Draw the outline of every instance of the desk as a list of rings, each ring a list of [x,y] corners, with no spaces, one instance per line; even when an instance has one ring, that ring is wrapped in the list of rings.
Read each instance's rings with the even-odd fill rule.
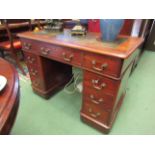
[[[17,72],[13,66],[6,61],[0,58],[0,75],[2,75],[6,77],[7,79],[7,84],[4,89],[0,92],[0,134],[9,134],[10,131],[14,122],[17,113],[19,102],[19,81]]]
[[[83,37],[74,37],[68,34],[64,33],[48,33],[40,32],[36,33],[32,32],[26,32],[18,35],[21,39],[22,43],[22,47],[25,54],[27,64],[29,71],[34,92],[46,98],[50,97],[53,94],[61,88],[71,79],[72,75],[72,66],[78,67],[82,69],[84,77],[83,80],[83,101],[81,110],[80,114],[83,121],[99,130],[103,132],[108,133],[111,128],[117,113],[122,103],[123,99],[125,95],[125,91],[127,82],[133,63],[137,55],[136,49],[140,46],[144,39],[133,37],[123,36],[119,36],[118,41],[111,43],[103,43],[100,39],[99,34],[89,33]]]

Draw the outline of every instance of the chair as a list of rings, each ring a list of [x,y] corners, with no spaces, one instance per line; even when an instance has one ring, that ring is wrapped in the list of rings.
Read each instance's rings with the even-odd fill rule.
[[[21,21],[17,20],[13,20],[14,19],[10,20],[3,20],[3,23],[5,27],[8,37],[8,40],[1,42],[0,43],[0,50],[2,54],[2,57],[4,57],[4,53],[2,52],[6,51],[4,52],[9,52],[13,59],[15,60],[18,67],[25,76],[26,74],[21,64],[20,65],[20,60],[17,54],[18,52],[22,52],[21,47],[22,49],[21,43],[19,39],[16,34],[18,33],[16,32],[14,33],[10,27],[11,27],[11,24],[19,23],[20,22],[21,24]],[[22,22],[27,22],[25,21],[29,22],[29,30],[31,30],[32,29],[31,22],[30,20],[22,20]]]

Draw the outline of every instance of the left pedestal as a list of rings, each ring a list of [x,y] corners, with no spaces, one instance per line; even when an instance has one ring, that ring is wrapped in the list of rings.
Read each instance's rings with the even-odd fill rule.
[[[47,99],[48,98],[59,90],[67,83],[68,83],[72,76],[72,67],[69,65],[63,64],[59,62],[51,60],[49,60],[49,59],[29,52],[25,52],[26,61],[30,75],[31,80],[32,84],[33,91],[43,97]]]

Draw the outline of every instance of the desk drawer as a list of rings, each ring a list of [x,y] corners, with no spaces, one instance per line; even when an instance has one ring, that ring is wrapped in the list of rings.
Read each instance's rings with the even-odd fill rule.
[[[115,100],[114,96],[105,94],[103,93],[97,92],[89,87],[85,87],[84,90],[84,94],[83,99],[84,103],[91,105],[89,106],[93,105],[103,110],[104,111],[111,112],[114,104],[114,98]]]
[[[81,66],[82,62],[82,54],[80,50],[73,49],[50,44],[37,41],[28,40],[24,39],[23,42],[22,46],[24,51],[28,51],[34,53],[38,55],[38,54],[45,57],[58,60],[59,61],[69,64],[74,64],[78,66]]]
[[[25,39],[21,39],[22,41],[22,49],[23,51],[27,51],[29,52],[35,47],[32,45],[32,41],[30,40]]]
[[[107,125],[109,124],[110,117],[111,113],[106,111],[104,111],[101,109],[95,106],[85,103],[84,105],[83,103],[83,106],[81,110],[81,112],[95,120]]]
[[[38,62],[37,63],[37,59],[36,55],[33,54],[28,52],[24,52],[24,54],[27,65],[34,66],[36,66]]]
[[[94,90],[98,93],[104,94],[102,93],[109,94],[110,94],[114,96],[116,95],[120,82],[119,80],[115,80],[101,76],[94,73],[92,73],[88,71],[84,71],[84,87],[89,87]]]
[[[90,54],[85,53],[84,56],[84,67],[101,74],[110,76],[114,77],[118,77],[120,76],[122,63],[121,59],[112,57],[105,56],[101,55],[93,54],[88,53]]]
[[[65,47],[56,47],[55,45],[54,50],[52,50],[53,48],[53,46],[51,50],[49,47],[49,57],[68,64],[72,64],[74,65],[81,66],[82,62],[82,53],[80,51],[72,49]],[[44,55],[44,53],[41,48],[41,54]]]

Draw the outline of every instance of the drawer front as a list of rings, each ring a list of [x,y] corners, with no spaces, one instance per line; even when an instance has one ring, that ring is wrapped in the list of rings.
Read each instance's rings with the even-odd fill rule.
[[[49,54],[51,58],[55,58],[59,61],[69,64],[78,65],[76,66],[81,66],[82,64],[82,55],[81,51],[76,50],[64,47],[55,47],[56,50],[51,50],[51,53]]]
[[[41,81],[40,78],[36,78],[36,77],[30,75],[32,86],[38,89],[42,89],[44,87],[41,85]]]
[[[22,42],[22,47],[24,51],[28,51],[32,53],[38,54],[42,56],[57,60],[68,64],[72,64],[74,65],[81,66],[82,62],[82,54],[80,50],[73,49],[65,47],[58,46],[46,43],[42,43],[42,42],[28,40],[24,39]]]
[[[101,109],[95,106],[88,104],[83,104],[83,106],[81,112],[95,120],[107,125],[109,124],[110,114],[109,112],[101,110]]]
[[[89,54],[85,53],[84,56],[84,67],[101,74],[110,76],[115,77],[120,77],[122,63],[121,59],[112,57],[105,56],[92,54],[88,53]]]
[[[33,87],[40,89],[43,89],[44,87],[43,81],[41,79],[41,75],[38,65],[38,61],[36,55],[33,54],[28,52],[24,52],[25,58],[26,58],[26,62],[29,72],[31,80]]]
[[[31,67],[27,67],[29,68],[29,72],[31,80],[32,86],[39,89],[44,89],[44,85],[43,84],[38,70],[35,68],[32,69],[32,67],[30,68]],[[34,70],[34,71],[31,71],[31,69]],[[35,71],[35,75],[33,72]]]
[[[32,44],[32,41],[30,40],[25,39],[21,39],[22,45],[22,50],[25,51],[30,51],[34,48]]]
[[[37,62],[38,64],[37,59],[36,55],[32,54],[28,52],[24,52],[24,54],[27,65],[33,66],[37,66]]]
[[[113,108],[114,102],[114,96],[105,94],[103,93],[97,92],[89,87],[85,87],[84,90],[83,100],[85,104],[89,104],[90,106],[93,105],[99,108],[104,111],[111,112]]]
[[[84,71],[84,87],[87,88],[85,87],[90,87],[92,89],[96,91],[96,93],[100,93],[101,94],[105,93],[106,94],[110,94],[114,96],[116,95],[120,82],[119,80],[115,80],[108,78],[98,75],[97,75],[94,73],[92,73],[88,71]]]
[[[38,67],[34,66],[29,66],[31,67],[27,67],[29,68],[29,72],[30,76],[32,76],[36,78],[38,78],[38,76],[40,76]]]

